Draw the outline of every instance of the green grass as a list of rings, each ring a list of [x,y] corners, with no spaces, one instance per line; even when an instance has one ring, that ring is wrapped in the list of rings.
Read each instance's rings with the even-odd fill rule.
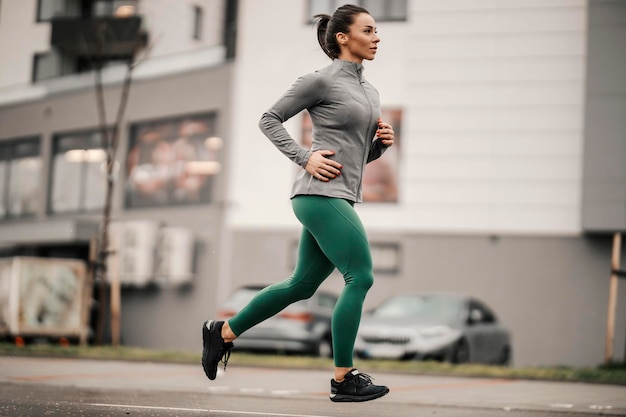
[[[475,364],[457,365],[435,362],[376,360],[357,360],[355,366],[368,371],[394,372],[421,375],[433,375],[539,380],[597,383],[626,385],[626,364],[616,364],[594,368],[544,367],[521,368],[479,365]],[[74,358],[105,359],[200,364],[200,352],[189,352],[145,349],[125,346],[116,347],[106,346],[95,346],[81,347],[72,345],[65,347],[49,344],[32,344],[21,347],[6,343],[0,343],[0,356],[11,356],[68,357]],[[230,366],[244,366],[275,367],[304,369],[329,369],[333,367],[331,359],[286,355],[258,355],[240,352],[236,352],[229,363]]]

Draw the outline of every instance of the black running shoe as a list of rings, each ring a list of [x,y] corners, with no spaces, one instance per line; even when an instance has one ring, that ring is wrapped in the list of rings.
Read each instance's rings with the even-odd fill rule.
[[[389,388],[386,386],[373,385],[371,376],[361,373],[357,369],[353,369],[346,374],[343,381],[338,383],[333,379],[331,379],[331,389],[330,400],[336,402],[359,402],[373,400],[381,397],[385,395],[389,392]]]
[[[230,350],[234,344],[230,342],[226,343],[221,335],[221,330],[224,323],[223,321],[208,320],[204,322],[202,330],[203,341],[202,364],[205,373],[210,380],[215,380],[217,373],[218,364],[223,360],[225,371],[230,354]]]

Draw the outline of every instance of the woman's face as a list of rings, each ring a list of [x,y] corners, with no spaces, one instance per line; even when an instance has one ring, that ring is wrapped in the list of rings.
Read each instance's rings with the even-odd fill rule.
[[[349,33],[339,33],[335,36],[339,44],[341,52],[339,58],[345,60],[360,63],[365,59],[369,60],[373,60],[377,51],[377,46],[380,41],[377,32],[375,21],[368,13],[360,13],[355,18],[353,23],[349,28]]]

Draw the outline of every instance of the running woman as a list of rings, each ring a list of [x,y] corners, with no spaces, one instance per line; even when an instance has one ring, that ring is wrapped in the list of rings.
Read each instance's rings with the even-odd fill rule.
[[[318,42],[326,55],[332,59],[332,64],[300,78],[261,118],[259,128],[281,152],[304,169],[295,179],[291,200],[294,213],[303,226],[298,251],[298,261],[291,278],[265,288],[244,308],[226,322],[207,319],[202,328],[203,338],[202,364],[207,377],[214,381],[220,361],[226,366],[234,340],[242,333],[297,301],[311,297],[336,267],[343,275],[345,285],[334,309],[331,326],[335,368],[330,390],[330,400],[337,402],[356,402],[372,400],[387,395],[389,387],[373,384],[371,377],[353,367],[353,350],[365,298],[374,281],[371,253],[365,230],[353,204],[362,201],[362,178],[366,164],[380,157],[394,142],[393,127],[382,120],[378,92],[363,76],[363,60],[373,60],[380,42],[375,21],[365,9],[354,5],[343,5],[331,15],[315,15]],[[308,150],[297,143],[284,128],[283,123],[306,108],[310,114],[314,128],[312,147]]]

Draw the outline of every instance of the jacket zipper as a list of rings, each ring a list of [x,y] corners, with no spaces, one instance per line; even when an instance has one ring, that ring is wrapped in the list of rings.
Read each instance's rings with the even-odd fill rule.
[[[366,127],[364,138],[364,153],[362,157],[362,162],[361,173],[359,178],[359,182],[357,190],[357,201],[360,196],[362,199],[362,183],[368,155],[369,151],[367,144],[369,129],[369,122]],[[372,104],[370,100],[364,87],[364,82],[359,78],[359,84],[367,102],[369,107],[368,120],[371,116],[372,112]]]

